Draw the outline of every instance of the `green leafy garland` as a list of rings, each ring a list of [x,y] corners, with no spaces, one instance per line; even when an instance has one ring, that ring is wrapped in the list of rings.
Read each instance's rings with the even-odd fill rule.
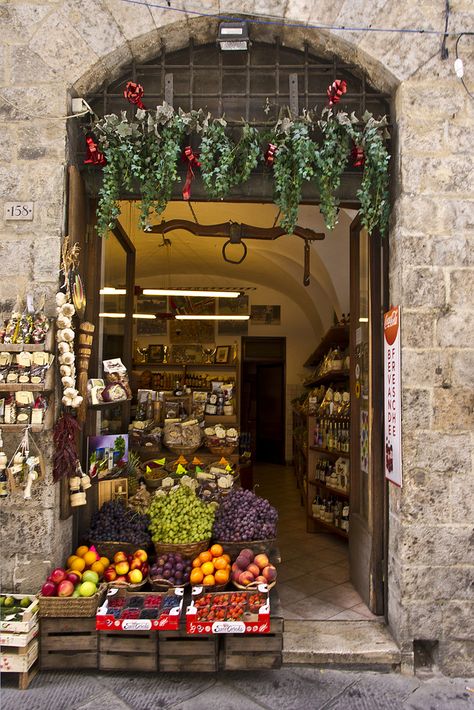
[[[255,128],[244,122],[239,140],[234,143],[224,119],[213,119],[202,111],[178,112],[165,103],[154,111],[139,109],[131,120],[124,110],[120,116],[112,114],[96,120],[92,128],[107,162],[103,169],[103,181],[99,195],[97,232],[103,237],[113,228],[120,212],[118,204],[122,189],[132,191],[134,183],[138,184],[142,200],[140,226],[146,228],[152,210],[160,214],[172,196],[174,186],[178,178],[178,162],[186,134],[201,134],[200,160],[203,183],[210,199],[221,199],[229,195],[233,187],[246,181],[263,157],[262,138]],[[360,122],[355,115],[324,108],[319,121],[312,112],[306,112],[301,116],[280,118],[268,139],[275,145],[273,168],[275,188],[275,201],[282,213],[281,226],[291,235],[296,224],[304,183],[314,180],[319,190],[321,211],[328,229],[333,229],[337,222],[338,202],[336,195],[345,168],[349,160],[351,143],[364,149],[365,161],[358,195],[362,222],[371,234],[377,227],[383,235],[387,230],[389,214],[389,155],[385,144],[387,123],[385,118],[377,121],[367,112]],[[313,137],[318,130],[323,135],[320,144]]]

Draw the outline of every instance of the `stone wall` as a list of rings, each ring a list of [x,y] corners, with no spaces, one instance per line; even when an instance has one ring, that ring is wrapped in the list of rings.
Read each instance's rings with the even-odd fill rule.
[[[302,0],[246,0],[239,6],[244,13],[267,13],[300,23],[303,27],[280,32],[284,43],[301,49],[305,39],[315,53],[336,55],[364,70],[374,83],[394,95],[395,144],[394,159],[394,206],[392,214],[390,274],[391,302],[402,304],[404,488],[389,491],[389,624],[410,663],[413,639],[439,640],[439,663],[444,672],[461,674],[474,673],[473,579],[472,434],[473,313],[472,304],[474,220],[472,216],[474,176],[470,154],[474,140],[474,105],[453,73],[454,38],[449,38],[450,61],[441,61],[439,35],[396,35],[305,29],[304,24],[444,28],[444,3],[431,0],[408,2],[335,0],[313,3]],[[24,225],[0,223],[0,311],[10,306],[21,280],[33,279],[37,291],[46,293],[50,310],[56,286],[60,239],[64,231],[64,180],[67,151],[65,120],[69,95],[86,95],[107,79],[119,76],[129,59],[151,60],[163,38],[169,51],[186,45],[191,35],[199,42],[215,40],[216,21],[183,13],[183,0],[173,0],[172,12],[114,0],[25,0],[0,6],[3,44],[0,48],[0,96],[14,104],[0,102],[0,211],[6,199],[35,200],[35,220]],[[20,584],[28,577],[38,580],[43,559],[61,558],[69,540],[69,523],[59,523],[57,489],[48,481],[31,504],[13,500],[2,506],[3,582]],[[474,14],[469,0],[452,0],[451,31],[472,28]],[[190,1],[185,7],[207,12],[233,13],[236,7],[227,0]],[[473,39],[464,38],[461,47],[472,91],[474,71]],[[262,41],[272,41],[276,27],[253,25],[251,34]]]

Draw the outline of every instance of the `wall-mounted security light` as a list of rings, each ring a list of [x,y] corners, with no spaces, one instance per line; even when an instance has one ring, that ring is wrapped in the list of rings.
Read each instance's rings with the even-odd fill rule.
[[[226,51],[246,51],[249,46],[249,36],[247,22],[224,22],[219,25],[218,40],[221,50]]]

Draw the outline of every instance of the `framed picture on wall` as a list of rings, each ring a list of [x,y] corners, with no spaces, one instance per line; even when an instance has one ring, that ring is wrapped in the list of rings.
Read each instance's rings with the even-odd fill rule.
[[[216,364],[228,364],[230,355],[230,346],[218,346],[216,351],[215,360]]]
[[[152,364],[156,364],[163,363],[164,359],[165,349],[163,344],[148,345],[148,355],[147,362]]]
[[[280,325],[281,321],[281,309],[280,305],[251,305],[251,323],[255,325]]]
[[[162,297],[158,296],[152,297],[148,297],[138,296],[137,301],[137,313],[149,315],[155,315],[156,319],[137,319],[137,335],[154,335],[167,336],[167,320],[159,316],[168,312],[168,302],[167,297]]]

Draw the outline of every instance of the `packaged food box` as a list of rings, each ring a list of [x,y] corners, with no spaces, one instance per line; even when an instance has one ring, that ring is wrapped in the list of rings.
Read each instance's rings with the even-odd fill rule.
[[[98,608],[96,616],[96,630],[148,631],[153,630],[178,630],[183,604],[184,588],[172,588],[166,592],[129,592],[123,588],[110,588],[102,605]]]
[[[234,591],[214,593],[207,592],[201,587],[193,587],[191,602],[186,611],[186,629],[188,634],[261,634],[270,632],[270,606],[268,588],[266,584],[260,584],[257,590],[245,591]]]

